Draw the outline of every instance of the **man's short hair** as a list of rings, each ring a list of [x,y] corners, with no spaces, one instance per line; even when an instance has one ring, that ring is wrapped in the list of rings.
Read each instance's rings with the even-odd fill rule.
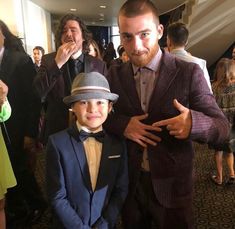
[[[184,46],[186,45],[188,40],[189,32],[185,24],[180,22],[177,22],[170,24],[167,29],[167,35],[171,42],[176,46]]]
[[[129,18],[139,16],[151,12],[154,16],[156,20],[155,23],[158,24],[159,24],[159,15],[158,10],[154,4],[149,0],[129,0],[124,3],[119,11],[118,18],[121,14],[122,15]]]

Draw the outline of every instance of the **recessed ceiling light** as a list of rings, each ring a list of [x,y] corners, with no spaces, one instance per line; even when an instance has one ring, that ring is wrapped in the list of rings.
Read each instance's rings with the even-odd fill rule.
[[[104,17],[104,14],[102,13],[99,14],[100,17]]]
[[[100,5],[100,9],[101,8],[105,9],[107,7],[104,5]]]
[[[76,8],[72,8],[71,7],[70,11],[74,12],[78,10]]]
[[[104,18],[99,18],[99,21],[104,21]]]

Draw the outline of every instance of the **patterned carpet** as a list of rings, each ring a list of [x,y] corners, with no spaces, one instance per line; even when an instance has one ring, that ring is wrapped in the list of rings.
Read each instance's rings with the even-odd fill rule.
[[[235,229],[235,186],[217,186],[210,181],[210,175],[214,172],[215,164],[213,155],[213,151],[208,150],[207,146],[203,145],[195,144],[195,151],[196,151],[194,164],[195,175],[194,198],[194,207],[195,225],[195,229]],[[43,190],[44,190],[44,171],[45,161],[44,152],[38,154],[37,173],[36,171],[37,178]],[[50,213],[48,209],[45,213],[38,224],[33,226],[32,229],[50,229]],[[121,224],[117,228],[122,229]],[[225,169],[225,175],[227,170]],[[226,180],[226,177],[223,179]]]

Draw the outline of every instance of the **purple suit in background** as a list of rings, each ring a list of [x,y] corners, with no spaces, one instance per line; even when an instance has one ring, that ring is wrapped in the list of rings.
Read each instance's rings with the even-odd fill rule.
[[[177,99],[179,103],[191,110],[192,120],[192,128],[189,138],[185,140],[180,140],[170,136],[167,130],[163,126],[163,131],[155,134],[163,139],[155,146],[148,145],[148,153],[152,183],[155,195],[160,204],[168,208],[180,208],[189,204],[192,200],[192,175],[194,151],[192,145],[192,141],[217,144],[223,142],[228,136],[228,132],[229,128],[227,120],[217,105],[215,100],[208,87],[202,71],[198,65],[193,63],[186,63],[163,51],[163,55],[161,60],[159,73],[153,93],[151,97],[148,112],[148,118],[142,122],[147,124],[151,124],[158,121],[174,117],[179,115],[179,111],[173,106],[173,100]],[[114,112],[107,120],[104,126],[106,130],[116,135],[123,136],[124,131],[131,117],[144,114],[137,94],[131,62],[117,66],[111,67],[108,75],[111,91],[119,95],[119,100],[114,105]],[[129,159],[128,163],[129,167],[129,197],[133,197],[141,169],[141,163],[143,155],[143,148],[133,141],[127,140],[128,154]]]

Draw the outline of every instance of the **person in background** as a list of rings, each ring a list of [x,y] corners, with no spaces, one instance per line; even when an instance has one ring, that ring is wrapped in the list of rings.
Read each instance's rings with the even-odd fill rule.
[[[57,229],[62,228],[73,229],[84,228],[110,229],[114,228],[122,206],[127,194],[128,188],[127,157],[124,141],[104,132],[102,126],[108,115],[112,110],[112,104],[118,99],[118,95],[110,92],[108,83],[105,77],[97,72],[92,72],[88,73],[80,73],[74,80],[71,91],[71,95],[65,97],[63,101],[70,106],[78,119],[70,128],[50,136],[47,147],[46,170],[46,178],[48,197],[57,220],[54,221],[53,228]]]
[[[106,63],[107,64],[107,68],[109,68],[111,61],[116,58],[116,53],[113,42],[109,42],[106,49],[104,53],[103,59]]]
[[[205,60],[194,56],[189,53],[185,50],[188,40],[189,32],[185,24],[180,22],[174,22],[167,27],[167,44],[169,52],[179,58],[183,60],[188,62],[192,62],[198,64],[201,68],[202,69],[209,88],[212,93],[210,78],[207,68]]]
[[[101,47],[102,45],[104,52],[106,50],[108,45],[107,44],[105,39],[103,38],[101,41]]]
[[[36,74],[34,65],[30,56],[26,54],[22,44],[22,41],[12,33],[4,22],[0,20],[0,79],[9,87],[8,95],[8,99],[12,109],[11,117],[9,119],[5,124],[6,128],[3,129],[3,134],[4,138],[18,185],[12,188],[8,191],[6,196],[7,204],[6,212],[7,218],[7,226],[17,227],[15,224],[33,223],[40,218],[47,205],[43,197],[34,175],[30,169],[29,164],[30,159],[29,156],[31,151],[35,148],[35,140],[38,134],[38,125],[40,114],[41,105],[32,86],[33,80]]]
[[[44,101],[40,101],[42,102],[41,106],[42,105],[41,113],[39,123],[39,132],[38,137],[36,141],[36,145],[35,150],[32,151],[31,154],[30,166],[33,172],[35,172],[36,168],[37,160],[37,153],[43,149],[43,136],[44,132],[45,118],[46,104]],[[43,47],[39,46],[35,46],[33,49],[33,57],[34,65],[37,73],[39,70],[41,63],[42,56],[45,54],[45,51]]]
[[[183,61],[159,48],[158,40],[162,37],[163,27],[160,23],[157,9],[154,3],[148,0],[132,0],[124,2],[118,14],[118,22],[121,41],[130,59],[126,64],[111,66],[107,78],[110,85],[111,92],[119,95],[118,101],[113,105],[114,109],[104,124],[104,128],[109,133],[126,138],[127,146],[129,174],[129,192],[122,213],[123,224],[125,229],[150,229],[154,225],[160,229],[193,229],[192,197],[193,181],[192,176],[194,151],[192,141],[198,141],[202,143],[213,143],[218,144],[224,142],[229,136],[229,123],[217,104],[213,95],[210,91],[201,68],[196,64]]]
[[[129,58],[123,46],[121,45],[119,45],[117,49],[119,56],[118,58],[113,60],[110,62],[110,66],[112,65],[125,63],[130,60],[129,59]]]
[[[231,128],[234,124],[235,110],[235,64],[232,59],[222,58],[217,64],[216,66],[213,84],[212,85],[213,92],[216,98],[217,103],[224,113],[230,122]],[[225,183],[226,185],[230,185],[235,184],[234,163],[234,158],[233,151],[230,146],[229,141],[221,145],[216,147],[215,154],[215,159],[217,172],[216,175],[212,175],[211,178],[214,183],[218,185],[223,185],[223,154],[225,154],[228,168],[229,172],[229,177]],[[234,141],[235,139],[230,139],[230,141]]]
[[[16,181],[12,167],[9,158],[8,154],[3,137],[2,132],[0,126],[0,178],[0,227],[1,229],[5,229],[6,228],[5,209],[4,211],[5,203],[5,194],[7,193],[7,189],[16,186]],[[0,79],[0,122],[4,122],[10,117],[11,113],[11,108],[6,96],[7,96],[8,88],[6,84],[4,84]]]
[[[102,58],[98,45],[95,40],[92,39],[87,42],[84,42],[84,52],[88,54],[101,60],[102,60]]]
[[[123,46],[122,46],[120,47],[119,47],[118,51],[120,58],[124,64],[125,63],[130,60],[129,59],[129,58]]]
[[[68,14],[61,18],[56,36],[57,51],[43,56],[40,68],[34,81],[34,85],[41,99],[47,103],[45,125],[44,144],[46,144],[49,135],[69,127],[70,120],[74,118],[69,111],[68,107],[62,101],[64,96],[69,95],[72,82],[76,75],[81,72],[87,72],[96,71],[106,75],[107,70],[106,65],[104,62],[92,56],[83,53],[83,42],[89,40],[91,35],[84,23],[78,16],[72,14]]]
[[[34,63],[36,70],[37,71],[38,71],[41,64],[41,61],[42,57],[45,53],[45,51],[43,47],[39,46],[35,46],[33,49],[33,55]]]
[[[232,51],[232,59],[235,63],[235,44]]]

